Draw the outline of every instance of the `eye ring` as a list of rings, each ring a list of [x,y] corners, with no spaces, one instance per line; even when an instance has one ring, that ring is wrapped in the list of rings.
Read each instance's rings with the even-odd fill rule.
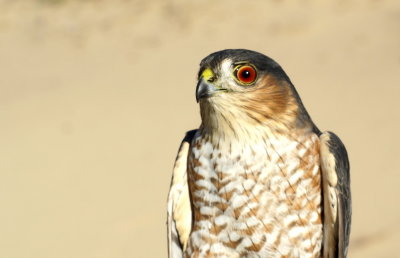
[[[257,78],[257,70],[251,65],[245,64],[247,65],[238,65],[234,70],[234,75],[236,79],[240,84],[247,85],[254,83]]]

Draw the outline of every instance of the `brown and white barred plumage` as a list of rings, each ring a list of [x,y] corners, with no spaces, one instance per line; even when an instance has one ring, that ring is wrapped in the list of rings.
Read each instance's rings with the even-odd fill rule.
[[[228,53],[223,51],[203,60],[201,67],[211,67],[219,71],[219,82],[232,91],[200,100],[202,123],[199,129],[188,133],[182,144],[176,161],[170,193],[168,208],[169,256],[176,257],[344,257],[347,251],[349,227],[350,193],[341,196],[339,192],[348,189],[348,172],[344,177],[336,171],[338,155],[331,153],[331,133],[325,133],[321,135],[309,117],[288,78],[269,70],[261,74],[253,87],[243,89],[235,88],[234,81],[229,77],[234,61],[235,51],[240,51],[238,61],[252,62],[251,58],[241,60],[245,54],[255,54],[244,50],[228,50]],[[339,225],[339,218],[344,217],[340,212],[347,216],[347,221]],[[329,193],[322,200],[323,190]],[[344,228],[341,237],[337,229]],[[344,189],[338,189],[338,177],[340,185]],[[339,208],[345,205],[344,211]],[[257,60],[252,64],[257,66]]]
[[[241,257],[245,256],[264,257],[275,257],[283,255],[288,255],[292,257],[309,257],[314,256],[320,252],[322,236],[321,204],[318,144],[318,137],[311,134],[299,137],[296,141],[291,137],[271,134],[259,143],[248,142],[244,144],[239,142],[230,142],[231,150],[218,149],[209,141],[207,136],[202,137],[199,131],[195,137],[194,143],[189,158],[189,187],[191,191],[194,217],[194,222],[187,249],[185,254],[198,253],[202,256],[210,256]]]

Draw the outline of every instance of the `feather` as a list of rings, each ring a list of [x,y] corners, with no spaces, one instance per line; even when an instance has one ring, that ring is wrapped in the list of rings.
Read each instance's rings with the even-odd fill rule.
[[[186,132],[186,135],[181,144],[177,156],[174,166],[172,180],[168,197],[167,214],[168,247],[170,258],[179,258],[183,257],[183,251],[185,250],[187,241],[191,228],[191,210],[187,179],[187,160],[190,144],[196,130]]]
[[[350,186],[349,163],[346,149],[340,139],[333,132],[325,132],[320,136],[321,146],[320,150],[323,185],[324,207],[324,230],[323,257],[346,257],[349,243],[350,228],[351,222],[351,199]]]

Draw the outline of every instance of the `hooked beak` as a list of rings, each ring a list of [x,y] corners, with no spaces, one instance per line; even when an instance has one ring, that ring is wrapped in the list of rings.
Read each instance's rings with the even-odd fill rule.
[[[226,91],[226,89],[216,87],[211,83],[203,79],[205,78],[201,77],[197,85],[196,90],[196,101],[198,102],[201,100],[199,99],[205,98],[211,96],[216,92],[221,91]]]

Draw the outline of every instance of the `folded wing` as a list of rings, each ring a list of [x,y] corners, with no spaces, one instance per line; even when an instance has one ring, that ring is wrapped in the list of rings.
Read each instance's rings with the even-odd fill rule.
[[[182,258],[191,229],[192,215],[187,179],[187,162],[190,144],[195,134],[196,130],[188,131],[182,142],[174,165],[173,174],[168,198],[167,219],[168,243],[169,258]]]
[[[346,258],[349,242],[351,219],[351,197],[350,186],[349,163],[346,149],[340,139],[333,132],[325,132],[320,135],[321,147],[320,151],[323,186],[324,210],[324,230],[323,257],[327,257],[331,258],[335,257]]]

